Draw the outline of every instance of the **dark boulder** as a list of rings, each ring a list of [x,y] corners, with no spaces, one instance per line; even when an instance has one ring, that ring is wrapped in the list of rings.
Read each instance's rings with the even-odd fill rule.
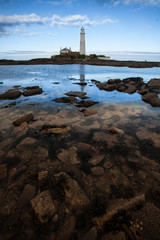
[[[2,94],[0,94],[0,99],[16,99],[20,97],[21,96],[21,92],[19,91],[11,90]]]
[[[155,93],[148,93],[142,96],[142,100],[148,103],[152,102],[151,101],[151,99],[159,98],[157,97],[159,96]]]
[[[29,114],[28,114],[19,118],[13,122],[13,125],[18,126],[20,126],[23,122],[27,122],[27,123],[33,120],[34,117],[32,113],[31,113]]]
[[[36,88],[24,91],[23,94],[25,96],[30,96],[38,94],[41,94],[42,93],[42,89],[38,87],[39,88]]]

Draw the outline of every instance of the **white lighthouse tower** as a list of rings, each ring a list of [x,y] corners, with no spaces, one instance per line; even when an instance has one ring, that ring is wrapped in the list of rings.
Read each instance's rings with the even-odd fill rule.
[[[85,49],[85,33],[84,28],[82,25],[80,36],[80,55],[84,55],[83,54],[85,55],[86,54]]]

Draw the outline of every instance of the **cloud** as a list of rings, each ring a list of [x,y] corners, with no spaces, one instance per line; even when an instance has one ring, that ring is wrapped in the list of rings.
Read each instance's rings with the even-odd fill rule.
[[[38,24],[47,25],[48,27],[61,26],[75,26],[79,27],[83,25],[86,26],[93,26],[110,23],[114,23],[115,21],[111,19],[104,19],[100,21],[94,20],[89,19],[88,16],[84,15],[70,15],[62,17],[58,15],[54,15],[51,17],[46,17],[42,18],[34,13],[26,15],[18,15],[8,16],[0,15],[0,36],[7,36],[13,33],[18,33],[16,34],[24,33],[24,34],[20,36],[29,36],[38,35],[42,33],[28,33],[24,28],[24,26],[34,24]],[[9,30],[7,29],[12,27],[16,27],[14,31],[7,31]],[[18,27],[23,25],[23,29]]]
[[[76,2],[78,1],[76,0],[58,0],[60,1],[56,0],[52,0],[44,2],[50,4],[54,6],[67,5],[71,5],[75,3]]]
[[[160,6],[160,0],[92,0],[98,2],[98,3],[102,3],[108,5],[109,3],[109,5],[111,4],[115,6],[121,4],[127,5],[130,4],[136,4],[143,5],[147,6],[145,5],[156,6]]]

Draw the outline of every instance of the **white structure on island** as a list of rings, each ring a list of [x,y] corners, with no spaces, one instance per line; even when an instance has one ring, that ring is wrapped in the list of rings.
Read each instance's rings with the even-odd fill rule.
[[[84,27],[82,26],[80,34],[80,55],[85,55],[86,54],[85,47],[85,34]]]

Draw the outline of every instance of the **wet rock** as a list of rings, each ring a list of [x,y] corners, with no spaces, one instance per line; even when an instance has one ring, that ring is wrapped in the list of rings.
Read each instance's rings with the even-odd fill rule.
[[[110,233],[103,235],[102,239],[100,240],[127,240],[128,239],[125,234],[124,232],[120,231],[121,232]]]
[[[57,155],[57,158],[61,161],[66,164],[79,164],[80,162],[79,158],[78,160],[77,152],[77,148],[74,146],[70,147],[68,150],[62,149],[61,148],[61,152]]]
[[[129,77],[131,78],[126,78],[122,80],[125,84],[127,83],[131,83],[135,84],[139,83],[143,84],[143,78],[139,77]]]
[[[88,84],[84,82],[79,82],[77,83],[73,83],[81,86],[84,86]]]
[[[70,91],[72,92],[67,92],[66,95],[70,96],[79,97],[80,98],[87,94],[86,92],[74,91]]]
[[[114,84],[122,82],[121,81],[121,79],[109,79],[107,83],[110,84]]]
[[[98,83],[97,86],[101,91],[106,85],[106,83]]]
[[[150,104],[154,107],[160,107],[160,98],[152,98],[150,102]]]
[[[91,170],[93,175],[98,176],[100,176],[104,174],[104,169],[101,167],[92,167]]]
[[[143,90],[139,90],[138,93],[142,95],[144,95],[150,92],[148,92],[148,89],[141,89]]]
[[[36,188],[32,185],[29,184],[25,185],[25,186],[20,198],[20,202],[23,206],[29,204],[29,203],[34,197],[36,193]]]
[[[69,127],[47,127],[45,126],[39,131],[45,134],[63,134],[67,133],[71,131],[71,128]]]
[[[80,141],[77,145],[77,147],[78,151],[86,153],[84,152],[88,153],[86,152],[93,153],[94,151],[94,150],[93,146],[87,143],[81,142]]]
[[[127,90],[126,88],[124,92],[127,93],[132,94],[136,92],[137,91],[137,87],[136,86],[131,84],[127,84],[126,87],[127,85]]]
[[[112,84],[106,84],[103,88],[103,90],[109,91],[113,91],[116,90],[116,85]]]
[[[36,197],[31,200],[31,205],[40,222],[40,223],[44,223],[48,222],[49,219],[53,217],[56,212],[56,208],[54,204],[51,196],[49,191],[47,190],[46,190],[37,195]]]
[[[107,144],[108,148],[114,147],[117,142],[117,139],[115,135],[108,134],[104,132],[95,132],[93,135],[93,140],[94,142],[103,143],[105,142]]]
[[[157,93],[148,93],[142,96],[142,100],[148,103],[152,102],[151,101],[151,99],[155,98],[153,99],[157,98],[158,98],[158,97]]]
[[[23,122],[23,124],[22,122],[20,126],[19,126],[21,130],[26,130],[28,125],[27,126],[27,122]]]
[[[57,238],[55,239],[60,240],[70,240],[75,229],[76,222],[76,218],[74,216],[70,216],[70,217],[66,219],[63,225],[61,225],[60,229],[57,234]]]
[[[88,162],[93,166],[95,166],[102,162],[104,158],[104,155],[99,155],[92,157]]]
[[[21,96],[21,92],[19,91],[11,90],[2,94],[0,94],[0,99],[16,99],[20,97]]]
[[[28,114],[17,119],[18,120],[13,121],[13,124],[16,126],[20,126],[22,123],[27,122],[27,123],[33,120],[34,117],[32,113]]]
[[[84,116],[89,116],[97,114],[97,110],[95,109],[91,109],[89,110],[85,109],[84,112]]]
[[[55,175],[56,183],[57,181],[57,187],[59,183],[61,187],[63,192],[64,192],[64,201],[68,204],[70,209],[75,209],[83,207],[89,204],[90,202],[88,198],[85,194],[83,190],[81,189],[76,180],[72,179],[69,175],[63,172],[60,173]]]
[[[92,82],[96,84],[100,83],[100,81],[93,79],[91,79],[91,83]]]
[[[30,145],[30,146],[36,143],[38,141],[34,138],[28,137],[24,139],[17,145],[17,149],[20,150],[22,149],[20,148],[24,145]]]
[[[42,171],[38,173],[38,180],[41,181],[46,179],[48,175],[48,171]]]
[[[22,175],[23,174],[27,171],[27,167],[26,166],[22,166],[18,168],[12,168],[9,173],[9,178],[11,179],[15,179]]]
[[[99,102],[91,100],[87,100],[85,101],[81,101],[77,104],[75,105],[78,107],[89,107],[99,103]]]
[[[112,126],[108,129],[111,133],[116,134],[123,134],[124,132],[124,131],[114,126]]]
[[[39,86],[30,86],[25,88],[28,90],[40,89],[39,88]]]
[[[1,180],[7,177],[7,165],[5,164],[0,164],[0,180]]]
[[[23,92],[23,95],[26,96],[30,96],[40,94],[42,93],[42,88],[39,88],[38,86],[38,88],[27,90]]]
[[[54,101],[58,103],[74,103],[78,102],[77,98],[73,96],[68,96],[70,97],[65,97],[57,98],[52,101]]]
[[[148,86],[152,87],[155,86],[160,87],[160,77],[159,79],[157,78],[153,78],[155,79],[151,79],[148,83]]]

